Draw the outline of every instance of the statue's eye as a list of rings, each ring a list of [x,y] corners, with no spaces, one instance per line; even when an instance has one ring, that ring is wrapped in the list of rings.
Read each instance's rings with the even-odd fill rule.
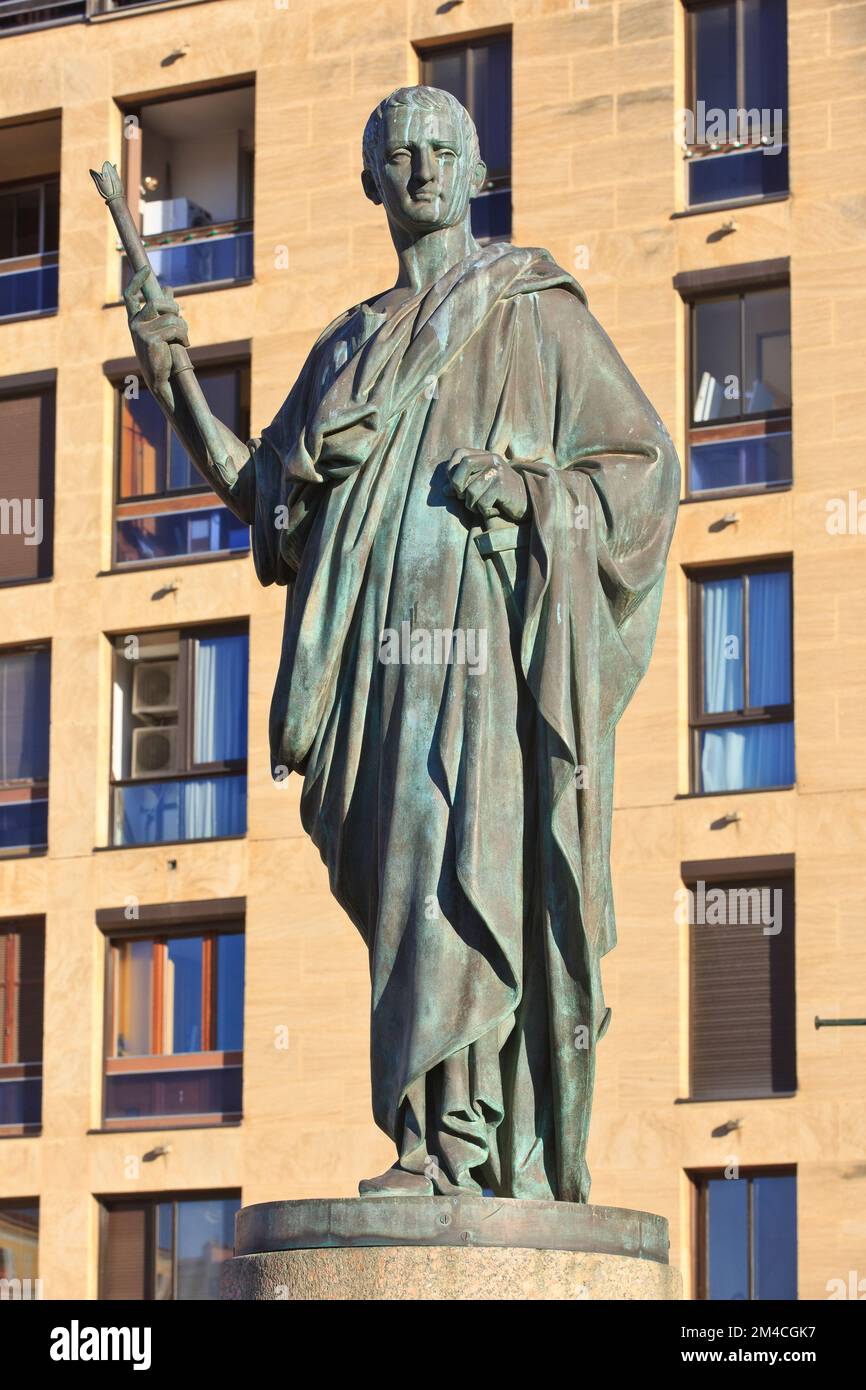
[[[401,159],[409,158],[409,151],[405,148],[400,148],[389,151],[388,156],[389,163]]]

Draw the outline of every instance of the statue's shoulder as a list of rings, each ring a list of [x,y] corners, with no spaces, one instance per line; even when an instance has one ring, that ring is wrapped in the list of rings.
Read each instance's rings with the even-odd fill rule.
[[[513,253],[519,260],[519,271],[509,291],[509,295],[537,294],[545,309],[554,312],[567,312],[577,306],[586,307],[587,297],[582,287],[571,273],[562,267],[546,249],[537,247],[513,248]]]

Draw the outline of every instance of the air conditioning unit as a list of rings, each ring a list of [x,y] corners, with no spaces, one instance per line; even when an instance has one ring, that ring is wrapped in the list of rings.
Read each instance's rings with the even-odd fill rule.
[[[135,729],[132,735],[132,777],[141,777],[176,771],[176,758],[177,726],[154,726]]]
[[[178,665],[177,661],[148,661],[137,664],[134,669],[132,699],[132,711],[134,715],[145,715],[160,716],[175,713],[178,707],[177,694],[177,683]]]

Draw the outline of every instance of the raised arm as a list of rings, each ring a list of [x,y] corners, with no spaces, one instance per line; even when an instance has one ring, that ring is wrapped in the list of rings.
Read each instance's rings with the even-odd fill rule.
[[[201,392],[185,352],[178,363],[171,345],[188,348],[188,329],[169,287],[161,287],[161,296],[147,299],[142,293],[142,287],[152,273],[147,265],[135,274],[124,294],[132,340],[145,382],[181,443],[202,475],[225,504],[243,523],[252,524],[252,507],[245,478],[240,473],[250,457],[249,447],[212,414]],[[184,391],[177,389],[181,375],[188,376]],[[196,401],[196,419],[190,407],[191,394]]]

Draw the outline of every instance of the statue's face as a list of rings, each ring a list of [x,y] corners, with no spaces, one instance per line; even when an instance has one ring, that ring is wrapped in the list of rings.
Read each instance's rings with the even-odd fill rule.
[[[476,190],[474,185],[485,172],[482,164],[474,170],[469,165],[470,155],[460,130],[448,111],[426,110],[409,106],[391,108],[386,111],[383,129],[383,144],[375,181],[376,201],[382,201],[390,221],[414,235],[460,222],[465,216],[469,200]],[[364,180],[369,195],[371,191],[370,181]]]

